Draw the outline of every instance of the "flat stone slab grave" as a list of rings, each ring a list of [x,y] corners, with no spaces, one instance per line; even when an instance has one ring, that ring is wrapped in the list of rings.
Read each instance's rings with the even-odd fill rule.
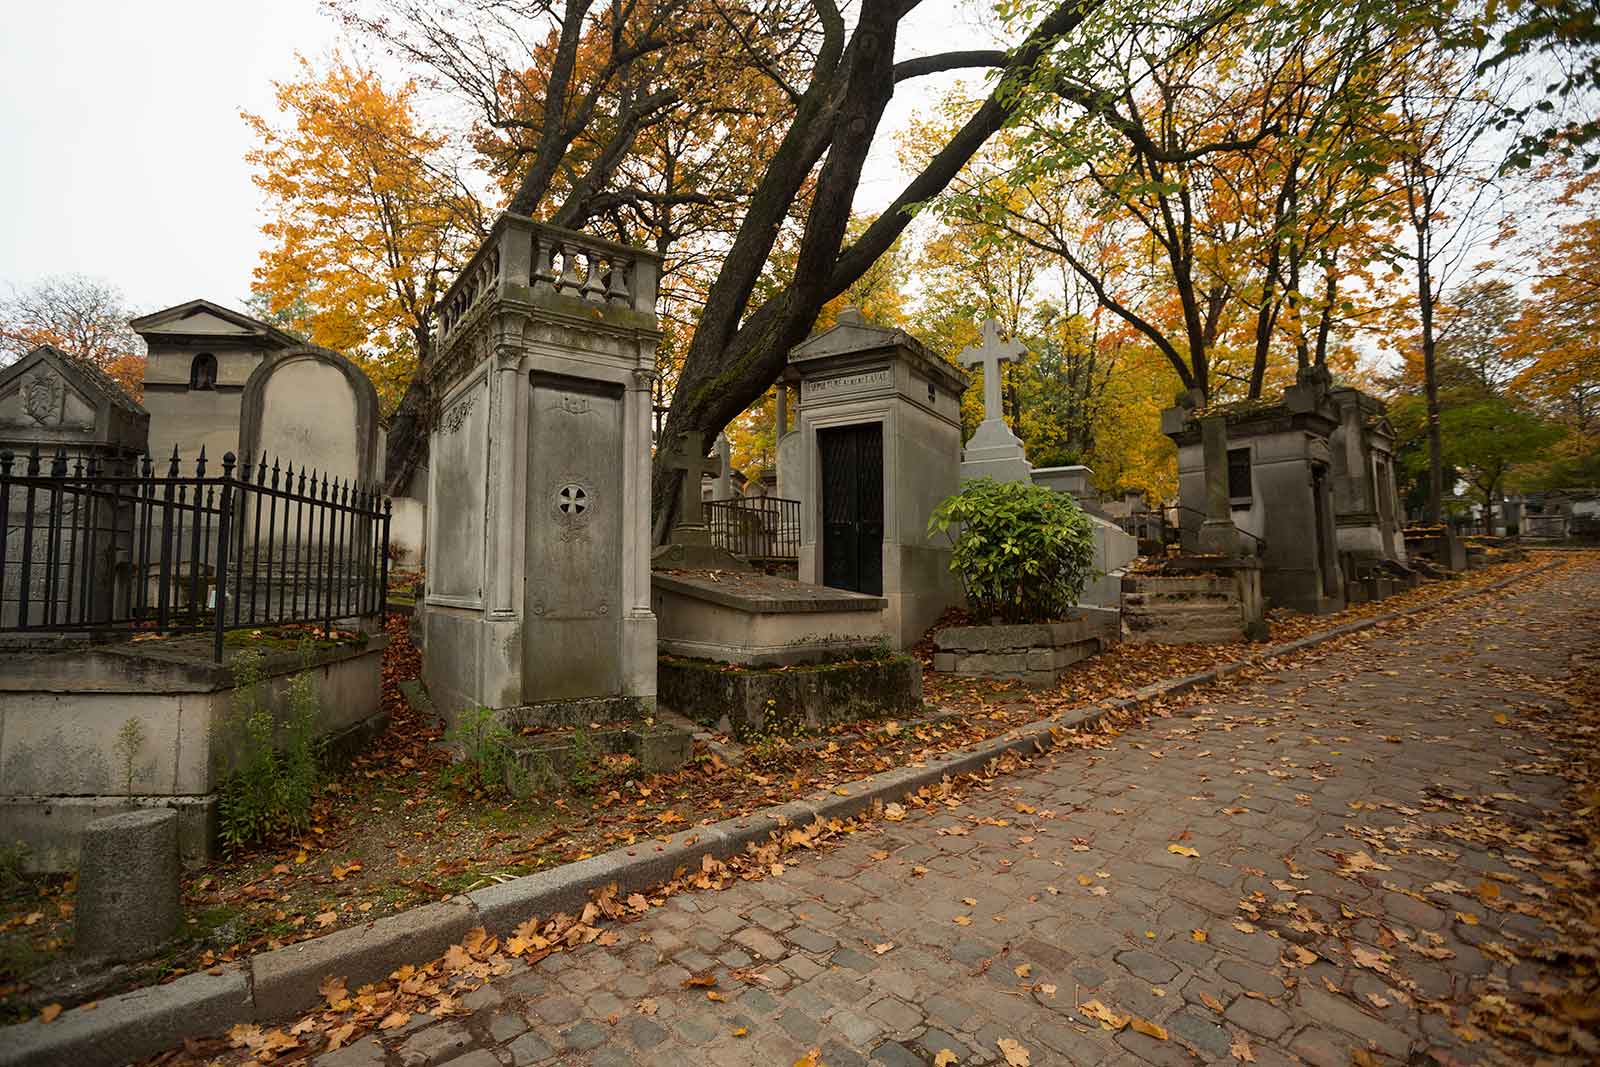
[[[657,570],[652,572],[652,607],[658,619],[658,647],[666,654],[751,666],[777,666],[849,658],[888,644],[887,599],[755,572],[687,570]]]

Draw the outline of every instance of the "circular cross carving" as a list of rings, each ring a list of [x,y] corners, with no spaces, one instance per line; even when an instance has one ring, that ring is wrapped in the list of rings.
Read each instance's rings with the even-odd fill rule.
[[[588,510],[589,505],[588,494],[584,487],[575,483],[570,483],[562,486],[558,491],[556,498],[556,507],[563,515],[574,518],[581,515]]]

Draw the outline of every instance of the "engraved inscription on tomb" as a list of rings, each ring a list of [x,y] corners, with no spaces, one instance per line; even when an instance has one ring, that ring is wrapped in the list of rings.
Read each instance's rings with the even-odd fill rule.
[[[815,397],[867,391],[893,385],[893,370],[886,367],[847,375],[803,381],[802,397]]]

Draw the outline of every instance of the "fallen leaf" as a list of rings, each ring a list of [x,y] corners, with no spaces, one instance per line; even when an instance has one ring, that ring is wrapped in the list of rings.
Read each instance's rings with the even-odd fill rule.
[[[1194,929],[1191,933],[1192,941],[1196,943],[1205,943],[1208,938],[1207,931],[1200,929]]]
[[[1010,1067],[1031,1067],[1031,1053],[1013,1038],[998,1038],[997,1045],[1005,1057],[1006,1064]]]
[[[1219,1014],[1223,1013],[1225,1009],[1223,1004],[1213,995],[1202,990],[1199,994],[1199,998],[1206,1007]]]
[[[738,1027],[732,1031],[732,1036],[739,1038],[747,1036],[749,1030],[745,1027]]]
[[[1154,1039],[1164,1041],[1168,1039],[1168,1033],[1166,1029],[1155,1023],[1135,1016],[1130,1023],[1131,1029]]]
[[[1230,1055],[1236,1060],[1247,1063],[1255,1062],[1253,1051],[1245,1038],[1239,1036],[1233,1042],[1230,1048]]]
[[[38,1018],[40,1023],[46,1025],[54,1021],[62,1012],[62,1006],[58,1003],[53,1003],[44,1007],[39,1013]]]
[[[959,1061],[958,1055],[948,1048],[944,1048],[935,1056],[934,1063],[934,1067],[954,1067]]]
[[[906,816],[906,811],[903,806],[897,803],[890,803],[885,806],[884,811],[884,818],[890,821],[902,821]]]
[[[639,1013],[648,1016],[652,1016],[656,1014],[658,1010],[658,1004],[654,999],[648,998],[644,998],[637,1003],[636,1008]]]
[[[1170,853],[1191,858],[1198,858],[1201,854],[1195,849],[1187,846],[1176,844],[1169,844],[1166,850]]]
[[[387,1030],[400,1028],[408,1024],[411,1018],[411,1013],[406,1011],[394,1011],[383,1018],[379,1025],[379,1030]]]

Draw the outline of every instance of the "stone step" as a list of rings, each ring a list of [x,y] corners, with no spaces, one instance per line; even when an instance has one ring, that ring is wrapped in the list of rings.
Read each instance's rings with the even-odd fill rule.
[[[1135,611],[1125,611],[1123,617],[1126,628],[1134,632],[1146,632],[1166,630],[1178,630],[1211,626],[1231,626],[1243,629],[1240,610],[1236,605],[1219,607],[1213,606],[1198,609],[1164,610],[1155,612]]]
[[[1206,605],[1217,606],[1237,604],[1237,599],[1231,590],[1226,592],[1185,593],[1147,592],[1131,592],[1125,590],[1122,595],[1122,605],[1124,609],[1146,607],[1164,609],[1168,607],[1180,609],[1190,605]]]
[[[1242,627],[1237,625],[1232,627],[1199,627],[1154,631],[1136,631],[1125,637],[1125,642],[1132,644],[1223,644],[1242,643],[1245,639]]]
[[[1227,593],[1233,591],[1234,583],[1230,578],[1213,575],[1180,576],[1130,575],[1124,577],[1122,586],[1125,593],[1130,592],[1169,594]]]

